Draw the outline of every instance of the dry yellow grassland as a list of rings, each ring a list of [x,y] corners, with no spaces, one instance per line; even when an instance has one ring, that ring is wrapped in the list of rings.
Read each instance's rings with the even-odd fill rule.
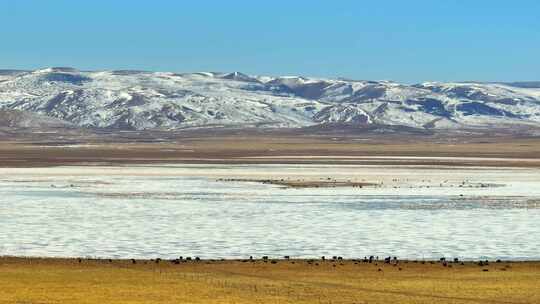
[[[33,259],[1,258],[0,263],[0,303],[231,303],[540,303],[540,262],[491,263],[487,266],[479,266],[475,263],[457,264],[450,263],[451,267],[445,267],[441,264],[402,262],[395,266],[379,262],[378,265],[351,261],[316,261],[309,263],[303,260],[279,261],[275,264],[258,260],[254,262],[230,261],[193,261],[176,265],[169,262],[137,261],[135,265],[130,261],[88,260],[64,259]]]

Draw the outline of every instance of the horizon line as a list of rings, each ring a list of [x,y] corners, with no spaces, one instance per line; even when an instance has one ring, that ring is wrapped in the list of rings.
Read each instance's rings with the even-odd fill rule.
[[[332,80],[358,82],[365,81],[386,82],[390,82],[413,85],[429,82],[450,83],[472,83],[489,84],[540,83],[540,80],[523,80],[501,81],[462,80],[453,80],[449,81],[439,80],[426,80],[414,82],[403,82],[390,79],[356,79],[348,77],[340,76],[331,77],[327,76],[309,76],[304,74],[290,75],[280,74],[278,75],[253,73],[245,73],[237,70],[237,71],[188,71],[183,72],[177,71],[158,70],[150,69],[123,68],[105,69],[81,69],[71,66],[50,66],[32,69],[8,68],[0,68],[0,71],[27,72],[31,72],[49,69],[70,69],[81,72],[115,72],[122,71],[146,73],[164,73],[187,74],[198,74],[202,73],[221,74],[239,73],[248,76],[284,78],[288,77],[307,78],[325,80]]]

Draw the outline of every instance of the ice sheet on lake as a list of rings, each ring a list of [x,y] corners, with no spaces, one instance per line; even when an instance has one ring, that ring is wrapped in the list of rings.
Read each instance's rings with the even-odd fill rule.
[[[349,166],[309,166],[281,165],[235,166],[228,165],[187,166],[92,167],[79,167],[28,169],[0,169],[0,255],[128,257],[143,258],[189,256],[224,258],[268,255],[272,256],[315,257],[323,255],[341,255],[347,257],[362,257],[366,255],[388,255],[412,258],[438,258],[442,256],[468,258],[540,259],[539,171],[532,169],[484,169],[443,170],[439,168],[416,169],[389,167]],[[386,187],[357,189],[349,188],[285,189],[278,186],[255,183],[239,183],[217,182],[215,177],[232,176],[280,176],[297,177],[299,171],[301,177],[346,176],[352,178],[378,179],[385,182]],[[444,180],[459,181],[466,178],[469,183],[504,183],[504,187],[473,188],[443,187],[412,187],[417,182],[438,185]],[[399,178],[399,189],[390,183]]]

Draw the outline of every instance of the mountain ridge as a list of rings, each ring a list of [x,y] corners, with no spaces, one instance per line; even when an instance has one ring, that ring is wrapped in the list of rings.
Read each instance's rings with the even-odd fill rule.
[[[494,82],[426,82],[410,85],[389,81],[376,81],[314,78],[298,76],[255,76],[238,72],[224,73],[214,72],[180,73],[121,70],[105,71],[81,71],[67,66],[30,71],[12,70],[0,70],[0,110],[28,112],[64,122],[68,125],[84,128],[127,130],[171,130],[206,127],[223,128],[231,127],[284,128],[301,128],[327,124],[366,125],[384,125],[423,129],[507,128],[513,126],[523,126],[540,127],[540,82],[533,81],[504,83]]]

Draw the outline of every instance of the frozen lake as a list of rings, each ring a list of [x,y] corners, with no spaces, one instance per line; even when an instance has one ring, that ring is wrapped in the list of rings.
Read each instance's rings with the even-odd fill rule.
[[[205,258],[240,258],[267,255],[272,256],[311,257],[339,255],[352,258],[374,255],[407,258],[425,258],[454,257],[465,258],[540,259],[540,173],[539,169],[435,168],[299,165],[179,165],[173,166],[16,168],[0,169],[0,255],[64,257],[173,258],[180,256],[199,256]],[[381,183],[379,188],[323,188],[291,189],[273,185],[250,182],[218,182],[223,177],[240,178],[338,178]]]

